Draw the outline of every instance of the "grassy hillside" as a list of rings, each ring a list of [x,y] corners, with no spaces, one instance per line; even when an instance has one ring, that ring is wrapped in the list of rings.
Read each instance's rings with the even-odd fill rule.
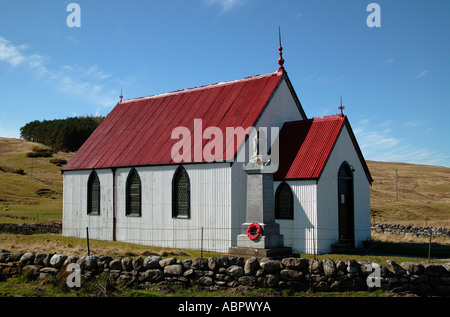
[[[369,168],[375,181],[371,188],[371,199],[372,219],[377,222],[398,223],[416,225],[429,225],[450,227],[450,168],[398,163],[390,163],[367,161]],[[32,151],[33,147],[46,147],[40,144],[16,139],[0,138],[0,222],[21,223],[32,223],[38,221],[60,221],[62,217],[62,176],[60,172],[61,168],[49,162],[52,158],[27,158],[25,153]],[[53,158],[62,158],[68,160],[73,154],[63,153],[53,154]],[[398,201],[396,191],[396,168],[398,172]],[[24,176],[13,172],[19,169],[24,169]]]
[[[0,138],[0,222],[19,223],[28,223],[50,221],[61,221],[62,215],[62,176],[60,170],[62,168],[50,163],[51,159],[58,158],[69,159],[72,155],[64,153],[53,154],[53,157],[40,158],[28,158],[25,153],[32,151],[34,147],[46,148],[42,145],[37,143],[22,140],[7,138]],[[22,169],[24,174],[16,173]]]
[[[437,227],[450,227],[450,168],[433,166],[367,161],[368,166],[375,181],[371,188],[371,201],[372,219],[377,222],[381,222],[424,226],[425,224]],[[397,201],[396,180],[396,169],[398,177],[397,181],[398,195]]]

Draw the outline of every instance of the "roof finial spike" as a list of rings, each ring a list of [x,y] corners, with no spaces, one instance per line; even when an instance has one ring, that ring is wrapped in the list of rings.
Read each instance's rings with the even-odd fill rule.
[[[122,90],[121,88],[121,93],[119,97],[120,98],[120,102],[122,102],[123,98]]]
[[[278,63],[280,66],[278,70],[279,71],[284,72],[284,60],[282,56],[282,53],[283,49],[281,43],[281,34],[280,25],[279,27],[279,53],[280,57],[278,61]]]
[[[345,108],[342,104],[342,95],[340,98],[340,108],[339,106],[340,111],[340,115],[341,117],[345,116],[343,114],[343,109],[345,109]]]

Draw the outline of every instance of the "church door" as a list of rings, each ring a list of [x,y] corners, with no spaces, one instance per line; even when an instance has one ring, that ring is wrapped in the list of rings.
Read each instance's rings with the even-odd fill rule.
[[[354,247],[354,208],[353,185],[353,177],[352,170],[350,166],[346,161],[341,166],[339,170],[338,177],[338,201],[339,211],[338,209],[339,217],[339,241],[349,247]]]

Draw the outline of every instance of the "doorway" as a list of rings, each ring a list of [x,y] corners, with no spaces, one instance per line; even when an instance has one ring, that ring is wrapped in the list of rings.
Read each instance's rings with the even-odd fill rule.
[[[339,242],[344,243],[347,248],[354,248],[355,244],[354,219],[354,199],[353,168],[345,161],[341,166],[338,173],[338,202],[339,224]]]

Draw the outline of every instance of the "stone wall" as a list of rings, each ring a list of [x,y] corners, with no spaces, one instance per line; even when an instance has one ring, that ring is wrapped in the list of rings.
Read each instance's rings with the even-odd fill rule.
[[[28,235],[32,234],[53,233],[62,233],[62,222],[53,222],[51,223],[45,223],[23,224],[0,223],[0,233],[6,233],[19,234]]]
[[[129,286],[135,286],[144,289],[155,283],[168,283],[186,286],[197,285],[213,290],[240,287],[290,289],[298,291],[319,291],[328,292],[351,291],[362,291],[378,289],[378,287],[368,288],[367,278],[374,282],[372,271],[366,271],[370,263],[366,261],[319,259],[287,258],[280,260],[233,257],[225,256],[181,261],[174,257],[163,259],[158,256],[138,257],[134,258],[126,257],[112,258],[108,256],[88,256],[80,257],[72,255],[55,254],[12,253],[0,249],[0,281],[19,274],[28,274],[30,278],[43,279],[56,276],[65,277],[72,273],[66,270],[69,263],[77,263],[80,269],[81,285],[84,281],[106,274],[117,283]],[[437,295],[442,296],[450,296],[450,262],[443,264],[406,262],[399,264],[389,260],[379,270],[380,289],[396,292],[410,292],[423,296]]]
[[[386,224],[380,223],[372,224],[372,230],[379,233],[390,234],[404,234],[416,236],[420,236],[429,237],[431,232],[433,237],[441,237],[450,238],[450,229],[445,228],[441,227],[425,227],[406,225]]]

